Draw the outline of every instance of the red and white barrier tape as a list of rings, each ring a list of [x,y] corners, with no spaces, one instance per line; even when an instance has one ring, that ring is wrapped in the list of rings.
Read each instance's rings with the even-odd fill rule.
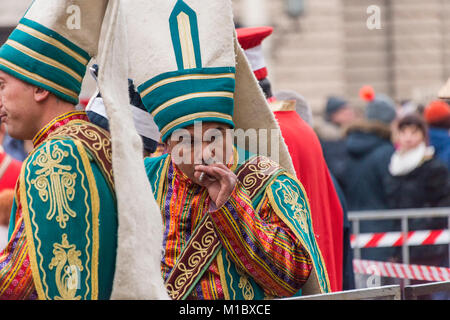
[[[404,242],[404,238],[402,232],[385,232],[383,233],[367,233],[356,235],[351,234],[351,244],[352,248],[361,248],[384,247],[389,247],[402,246]],[[430,245],[441,244],[446,244],[450,243],[450,230],[426,230],[422,231],[412,231],[408,232],[406,242],[408,246]]]
[[[450,281],[450,268],[439,267],[420,265],[411,265],[387,262],[354,259],[353,262],[354,272],[360,274],[375,275],[383,277],[417,280],[434,281]]]

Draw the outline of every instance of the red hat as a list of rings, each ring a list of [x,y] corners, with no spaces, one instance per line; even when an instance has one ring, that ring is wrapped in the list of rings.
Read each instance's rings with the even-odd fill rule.
[[[441,100],[437,100],[430,102],[428,106],[425,108],[424,112],[424,116],[428,124],[439,122],[449,117],[450,117],[450,106],[445,102]]]
[[[264,39],[270,35],[273,31],[273,27],[254,27],[252,28],[240,28],[236,29],[238,40],[246,55],[249,61],[253,71],[257,79],[261,80],[266,78],[268,73],[265,63],[261,44]]]

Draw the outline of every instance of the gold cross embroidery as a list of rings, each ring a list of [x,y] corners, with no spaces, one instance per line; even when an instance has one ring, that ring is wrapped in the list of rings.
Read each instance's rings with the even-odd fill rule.
[[[66,223],[70,217],[76,217],[76,213],[69,206],[68,201],[73,201],[75,194],[75,182],[77,175],[76,173],[70,173],[72,167],[68,165],[62,165],[61,163],[64,158],[68,156],[68,152],[60,149],[56,144],[50,152],[50,144],[45,145],[45,151],[39,154],[33,164],[42,168],[36,171],[37,178],[30,181],[35,186],[39,193],[40,198],[44,202],[50,201],[50,208],[46,216],[47,220],[52,220],[56,214],[56,220],[62,229],[66,228]]]

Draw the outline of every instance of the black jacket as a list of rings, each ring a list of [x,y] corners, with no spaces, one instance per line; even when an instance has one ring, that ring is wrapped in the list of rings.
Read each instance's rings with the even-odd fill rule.
[[[347,202],[350,211],[359,210],[366,210],[387,209],[387,203],[384,183],[388,174],[388,167],[394,148],[390,140],[390,131],[388,127],[378,123],[362,122],[354,125],[348,129],[346,141],[347,157],[344,175],[338,178],[342,185]]]
[[[450,181],[448,169],[441,161],[434,157],[412,171],[408,174],[400,176],[387,175],[385,184],[387,188],[386,191],[389,208],[395,209],[406,208],[441,207],[445,207],[450,206]]]
[[[438,207],[450,207],[450,176],[446,165],[434,157],[412,171],[408,174],[400,176],[395,176],[389,175],[386,180],[388,203],[390,208],[394,209],[411,208]],[[440,266],[448,266],[448,249],[447,245],[427,245],[425,246],[412,246],[410,249],[410,263],[417,264]],[[439,230],[448,228],[447,218],[421,218],[419,219],[409,219],[409,224],[408,226],[410,231],[421,230]]]

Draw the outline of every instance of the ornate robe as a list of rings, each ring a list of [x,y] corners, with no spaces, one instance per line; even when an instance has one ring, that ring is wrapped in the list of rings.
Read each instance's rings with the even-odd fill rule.
[[[117,226],[116,205],[113,182],[109,134],[96,126],[89,123],[85,113],[73,111],[62,115],[54,119],[37,134],[33,140],[35,148],[24,161],[15,191],[15,199],[11,214],[8,246],[0,253],[0,299],[108,299],[111,293],[114,272],[117,237]]]
[[[284,104],[274,114],[279,124],[283,138],[289,150],[298,179],[302,182],[309,197],[311,208],[316,240],[323,255],[328,272],[332,291],[342,291],[343,265],[343,220],[343,211],[326,163],[323,157],[322,149],[319,141],[313,130],[295,111],[295,107],[281,101],[277,103]],[[299,135],[303,139],[298,139]]]
[[[193,183],[172,163],[170,155],[145,159],[147,173],[157,202],[160,206],[164,225],[163,248],[164,252],[161,263],[161,271],[170,295],[174,299],[259,299],[291,296],[300,293],[306,282],[315,293],[329,292],[329,284],[325,265],[314,237],[308,201],[304,190],[300,183],[277,164],[266,158],[250,154],[242,150],[235,149],[233,165],[230,169],[236,173],[238,182],[228,201],[220,208],[216,208],[209,197],[207,190]]]

